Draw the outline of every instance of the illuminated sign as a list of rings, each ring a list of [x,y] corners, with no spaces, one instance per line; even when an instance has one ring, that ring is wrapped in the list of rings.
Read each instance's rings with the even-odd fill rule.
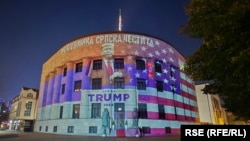
[[[129,94],[88,94],[89,100],[89,101],[93,102],[92,101],[100,102],[105,101],[115,101],[113,102],[122,101],[127,101],[129,98]]]
[[[132,34],[117,34],[113,33],[115,34],[102,34],[94,36],[90,36],[79,39],[71,42],[67,44],[61,48],[61,53],[65,53],[68,51],[85,46],[96,44],[111,43],[122,43],[122,42],[135,44],[138,45],[146,45],[153,48],[155,45],[159,45],[159,44],[158,40],[148,37],[140,35]]]

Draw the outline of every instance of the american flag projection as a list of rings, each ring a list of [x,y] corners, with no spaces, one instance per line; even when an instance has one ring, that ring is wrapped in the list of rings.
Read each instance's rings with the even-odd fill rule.
[[[192,80],[186,75],[182,69],[185,64],[185,58],[169,43],[156,38],[145,35],[119,31],[117,32],[94,34],[82,37],[67,43],[44,63],[42,73],[39,100],[38,117],[36,131],[47,128],[52,129],[56,119],[57,126],[68,130],[68,126],[82,129],[83,126],[92,128],[84,130],[76,130],[75,134],[94,134],[89,132],[95,129],[96,135],[99,135],[101,130],[101,113],[105,108],[109,111],[111,119],[115,120],[116,124],[119,124],[119,128],[124,129],[127,121],[129,125],[128,129],[123,131],[126,136],[134,136],[135,133],[131,127],[132,126],[134,109],[138,109],[139,122],[140,126],[144,128],[147,135],[158,136],[156,135],[176,134],[180,134],[180,125],[184,123],[193,123],[197,121],[198,114],[196,98],[194,85]],[[112,72],[108,71],[109,63],[114,63],[110,66]],[[111,132],[112,136],[118,136],[117,132]],[[76,120],[72,119],[72,110],[73,116],[79,118]],[[108,53],[108,59],[105,57],[104,52]],[[65,123],[71,123],[67,126]],[[58,133],[64,131],[58,130]]]

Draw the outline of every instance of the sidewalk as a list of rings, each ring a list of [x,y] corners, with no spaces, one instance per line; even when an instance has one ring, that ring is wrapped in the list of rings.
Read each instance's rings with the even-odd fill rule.
[[[90,141],[157,141],[180,141],[180,136],[172,136],[152,137],[144,137],[140,138],[132,137],[107,137],[93,136],[89,136],[71,135],[67,135],[51,134],[47,133],[29,132],[24,132],[12,131],[8,130],[2,131],[0,129],[0,141],[3,139],[3,140],[14,141],[85,141],[83,140]]]

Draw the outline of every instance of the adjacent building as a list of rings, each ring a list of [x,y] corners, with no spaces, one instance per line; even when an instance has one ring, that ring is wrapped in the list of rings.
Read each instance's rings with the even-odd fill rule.
[[[88,135],[97,136],[101,135],[112,136],[136,136],[140,127],[146,136],[155,136],[180,134],[180,124],[196,124],[199,120],[195,89],[192,79],[182,71],[185,59],[171,44],[161,39],[144,34],[125,32],[107,32],[88,35],[76,39],[69,42],[64,45],[47,60],[43,65],[40,84],[38,114],[35,126],[35,131],[59,134],[82,135]]]
[[[220,98],[218,95],[210,94],[204,94],[204,92],[202,91],[207,83],[203,83],[195,85],[195,89],[197,98],[198,108],[199,113],[199,117],[201,124],[217,124],[221,125],[228,124],[227,119],[226,113],[224,108],[222,107],[222,103]]]
[[[12,101],[11,108],[9,116],[9,128],[10,130],[27,131],[33,131],[34,129],[34,124],[37,114],[37,104],[38,102],[39,90],[37,89],[25,87],[22,87],[22,88],[19,95],[16,96]]]

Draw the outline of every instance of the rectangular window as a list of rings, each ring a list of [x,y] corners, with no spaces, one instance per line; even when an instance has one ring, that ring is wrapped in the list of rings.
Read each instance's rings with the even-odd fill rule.
[[[57,126],[54,126],[53,128],[53,132],[57,132]]]
[[[42,129],[42,126],[39,126],[39,131],[43,130]]]
[[[138,106],[138,114],[139,118],[146,119],[147,119],[147,104],[141,103],[139,103]]]
[[[74,92],[76,92],[81,90],[82,81],[80,80],[78,80],[74,82]]]
[[[61,94],[64,94],[65,92],[65,84],[62,84],[61,90]]]
[[[171,133],[171,127],[165,127],[165,133]]]
[[[45,131],[48,132],[48,126],[46,126]]]
[[[100,78],[93,78],[92,81],[92,89],[101,89],[102,87],[102,79]]]
[[[123,81],[125,81],[123,77],[116,77],[114,80],[114,89],[124,89],[125,82]]]
[[[145,70],[145,61],[141,59],[136,59],[136,69],[139,70]]]
[[[162,73],[162,65],[158,62],[160,61],[156,61],[155,64],[155,72]]]
[[[150,127],[142,127],[142,130],[144,134],[150,134],[151,132],[151,131]]]
[[[63,106],[60,106],[60,108],[59,119],[62,119],[63,115]]]
[[[156,81],[157,92],[158,91],[163,92],[163,81]]]
[[[146,90],[146,80],[141,78],[137,78],[137,89],[140,90]]]
[[[76,73],[81,72],[82,72],[82,67],[83,63],[81,61],[80,63],[76,63],[75,70]]]
[[[165,110],[164,105],[158,105],[158,106],[159,119],[165,119]]]
[[[74,126],[68,126],[68,133],[74,133]]]
[[[73,107],[73,111],[72,118],[77,119],[79,118],[80,112],[80,104],[74,104]]]
[[[97,126],[89,126],[89,133],[97,133]]]
[[[25,107],[26,108],[24,112],[24,116],[30,116],[31,115],[32,103],[33,102],[30,101],[26,102]]]
[[[124,59],[115,59],[114,62],[114,69],[124,69]]]
[[[92,103],[91,112],[91,118],[100,118],[101,116],[101,103]]]
[[[102,68],[102,60],[94,60],[93,63],[93,70],[101,70]]]
[[[64,68],[63,72],[63,76],[66,76],[67,74],[67,68]]]

